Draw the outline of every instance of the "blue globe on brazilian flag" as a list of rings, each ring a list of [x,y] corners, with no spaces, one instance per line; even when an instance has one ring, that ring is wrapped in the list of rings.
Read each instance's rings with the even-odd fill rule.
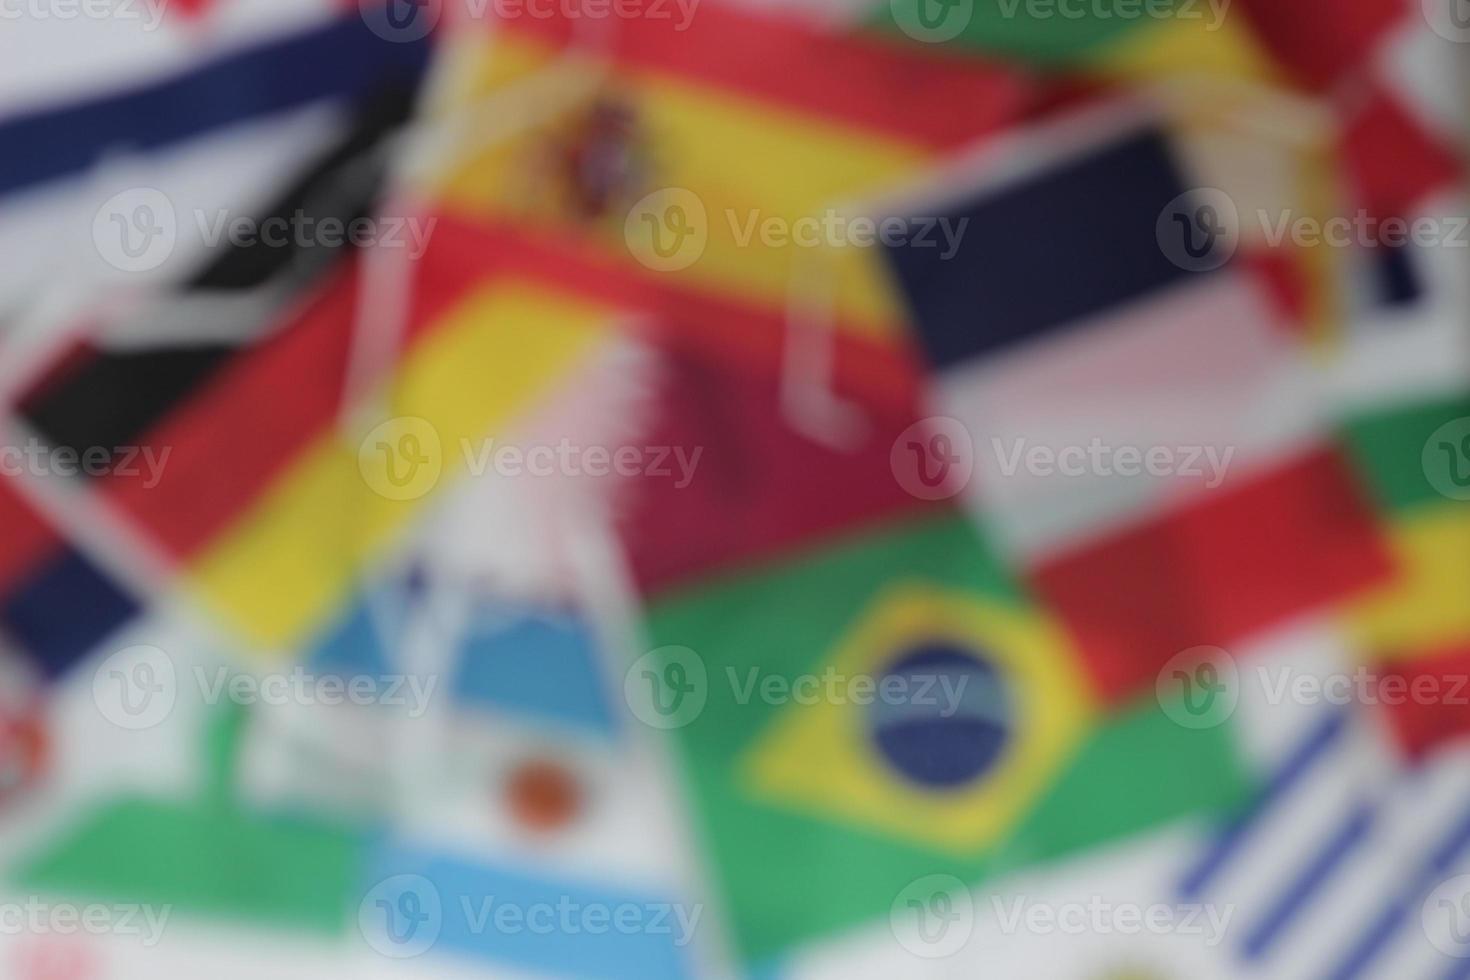
[[[831,664],[840,678],[874,678],[872,697],[825,700],[779,714],[747,754],[747,783],[773,801],[962,853],[996,841],[1045,787],[1087,731],[1095,708],[1068,655],[1065,640],[1032,610],[916,579],[880,590],[833,649]]]

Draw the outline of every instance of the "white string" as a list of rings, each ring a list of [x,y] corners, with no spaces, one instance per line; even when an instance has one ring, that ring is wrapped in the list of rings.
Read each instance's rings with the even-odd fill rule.
[[[610,70],[611,22],[605,30],[596,19],[581,19],[575,43],[550,65],[473,103],[409,125],[389,142],[384,199],[408,220],[423,220],[428,210],[427,196],[452,166],[507,141],[579,105],[599,89]],[[415,264],[403,250],[374,247],[365,250],[339,412],[340,424],[353,442],[393,413],[390,390],[381,384],[400,352],[412,309]],[[379,635],[384,650],[401,643],[397,661],[405,674],[450,684],[469,621],[470,590],[440,567],[440,556],[421,556],[425,591],[395,639]],[[401,816],[411,816],[406,806],[419,798],[432,798],[448,767],[451,716],[442,703],[431,707],[418,719],[398,716],[398,736],[390,750],[390,778],[397,790]],[[441,68],[421,103],[438,87],[449,87],[460,51],[449,37]],[[383,618],[371,608],[386,599],[370,588],[365,597],[374,624]],[[468,51],[481,47],[470,38]]]
[[[598,19],[578,19],[578,35],[567,51],[547,66],[477,101],[410,124],[389,140],[385,200],[406,219],[423,221],[429,208],[426,198],[456,164],[495,147],[580,105],[600,88],[610,72],[611,27],[604,29]],[[378,386],[400,351],[412,307],[414,261],[404,251],[374,245],[364,250],[341,405],[341,419],[348,432],[360,436],[391,414],[386,392]],[[460,52],[452,35],[445,44],[444,66],[428,89],[449,88]],[[477,54],[483,44],[470,38],[467,50]]]
[[[837,288],[836,256],[826,249],[797,249],[788,288],[779,391],[783,416],[792,429],[820,443],[842,451],[857,452],[873,428],[863,411],[854,403],[843,400],[835,391],[836,322],[834,312]]]
[[[837,257],[824,249],[799,249],[793,264],[787,301],[780,388],[783,415],[793,429],[837,450],[854,451],[872,428],[859,406],[838,396],[834,388],[836,343]],[[1198,112],[1198,106],[1208,98],[1223,98],[1223,120],[1244,132],[1292,146],[1316,146],[1333,132],[1336,124],[1330,111],[1314,102],[1271,87],[1239,79],[1200,74],[1175,78],[1145,90],[1169,113]],[[902,196],[947,177],[950,162],[942,161],[905,185]],[[878,199],[864,202],[834,205],[833,209],[848,217],[879,208]]]

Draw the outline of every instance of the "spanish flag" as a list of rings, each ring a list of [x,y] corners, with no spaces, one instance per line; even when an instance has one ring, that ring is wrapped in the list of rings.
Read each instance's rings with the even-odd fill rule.
[[[901,312],[871,250],[823,241],[821,229],[860,210],[874,197],[921,175],[947,153],[997,132],[1036,102],[1035,86],[1022,73],[982,62],[956,60],[870,38],[841,36],[785,16],[710,3],[686,24],[649,17],[619,21],[602,41],[584,41],[569,16],[507,19],[451,60],[462,68],[446,104],[450,128],[455,117],[497,119],[492,138],[466,136],[458,151],[463,160],[439,189],[446,210],[538,248],[558,248],[564,258],[558,277],[570,289],[610,268],[640,288],[640,304],[677,319],[696,320],[709,300],[755,311],[763,325],[786,310],[796,288],[820,277],[840,329],[891,341],[901,335]],[[811,243],[792,240],[810,230]]]

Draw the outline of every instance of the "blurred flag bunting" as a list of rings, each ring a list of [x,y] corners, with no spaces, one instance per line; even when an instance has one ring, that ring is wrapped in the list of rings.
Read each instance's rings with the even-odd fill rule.
[[[935,373],[939,410],[958,419],[971,435],[977,456],[972,495],[978,514],[1037,595],[1071,630],[1106,697],[1125,699],[1148,685],[1170,656],[1197,645],[1218,645],[1353,594],[1387,573],[1374,516],[1342,454],[1301,345],[1279,321],[1251,267],[1229,263],[1228,239],[1169,223],[1171,217],[1212,215],[1213,199],[1195,191],[1164,132],[1106,111],[1070,129],[1073,146],[1049,144],[1045,131],[990,168],[1000,175],[910,204],[908,213],[968,219],[968,230],[954,259],[908,245],[889,250],[895,273],[910,303],[917,338]]]
[[[521,119],[540,93],[546,98],[537,112],[483,149],[472,149],[442,190],[446,208],[538,243],[561,243],[572,259],[560,277],[575,287],[588,266],[605,265],[643,288],[642,306],[693,320],[702,296],[762,311],[785,310],[798,274],[798,248],[769,241],[771,224],[790,229],[914,177],[947,152],[993,133],[1028,109],[1035,88],[1022,74],[983,62],[959,62],[861,37],[844,37],[791,16],[710,3],[687,24],[653,18],[621,21],[603,49],[581,40],[568,16],[506,19],[485,42],[482,57],[470,59],[453,106],[497,105]],[[868,249],[822,249],[833,265],[835,317],[843,329],[890,338],[901,335],[900,313]]]
[[[746,428],[780,402],[771,366],[737,365],[713,352],[680,352],[661,380],[654,420],[676,419],[680,441],[704,446],[708,460],[680,499],[629,487],[623,543],[644,593],[648,677],[700,676],[701,709],[675,726],[684,776],[708,842],[741,957],[757,964],[807,939],[882,915],[910,881],[941,870],[972,881],[1234,800],[1246,784],[1228,727],[1183,732],[1153,698],[1109,710],[1066,633],[1043,605],[1020,593],[994,552],[954,508],[897,494],[849,499],[853,474],[887,466],[900,423],[881,423],[846,457],[772,422]],[[692,530],[752,515],[748,533],[646,534],[668,507],[676,523]],[[754,452],[772,461],[771,478],[750,482],[745,467],[727,465]],[[904,416],[877,397],[868,403],[874,420]],[[782,494],[778,473],[800,479],[801,495]],[[728,391],[744,393],[739,412],[726,400]]]
[[[1462,558],[1470,537],[1470,504],[1463,498],[1470,483],[1470,457],[1463,442],[1470,433],[1470,401],[1462,396],[1445,396],[1384,406],[1349,420],[1349,441],[1387,524],[1394,570],[1391,580],[1356,604],[1349,617],[1357,639],[1381,672],[1383,684],[1432,684],[1436,697],[1400,697],[1388,710],[1405,749],[1416,757],[1470,732],[1470,691],[1452,698],[1453,689],[1463,686],[1470,647],[1470,618],[1464,597],[1470,592],[1470,575]]]

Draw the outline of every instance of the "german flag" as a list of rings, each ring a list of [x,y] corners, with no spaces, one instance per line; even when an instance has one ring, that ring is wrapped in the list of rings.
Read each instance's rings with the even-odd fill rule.
[[[143,437],[143,444],[172,447],[171,463],[156,487],[118,480],[104,488],[109,500],[169,548],[190,587],[259,651],[285,657],[347,599],[362,567],[385,554],[429,496],[456,476],[462,441],[502,429],[590,350],[613,311],[539,287],[493,276],[419,285],[405,348],[392,376],[381,380],[378,393],[384,420],[419,419],[436,435],[438,448],[425,446],[423,460],[395,458],[400,432],[384,433],[389,452],[383,456],[338,425],[360,272],[355,263],[340,272],[303,305],[271,340],[239,358],[216,380]],[[436,478],[421,492],[385,496],[386,467],[426,465]],[[424,266],[435,265],[433,248]]]

